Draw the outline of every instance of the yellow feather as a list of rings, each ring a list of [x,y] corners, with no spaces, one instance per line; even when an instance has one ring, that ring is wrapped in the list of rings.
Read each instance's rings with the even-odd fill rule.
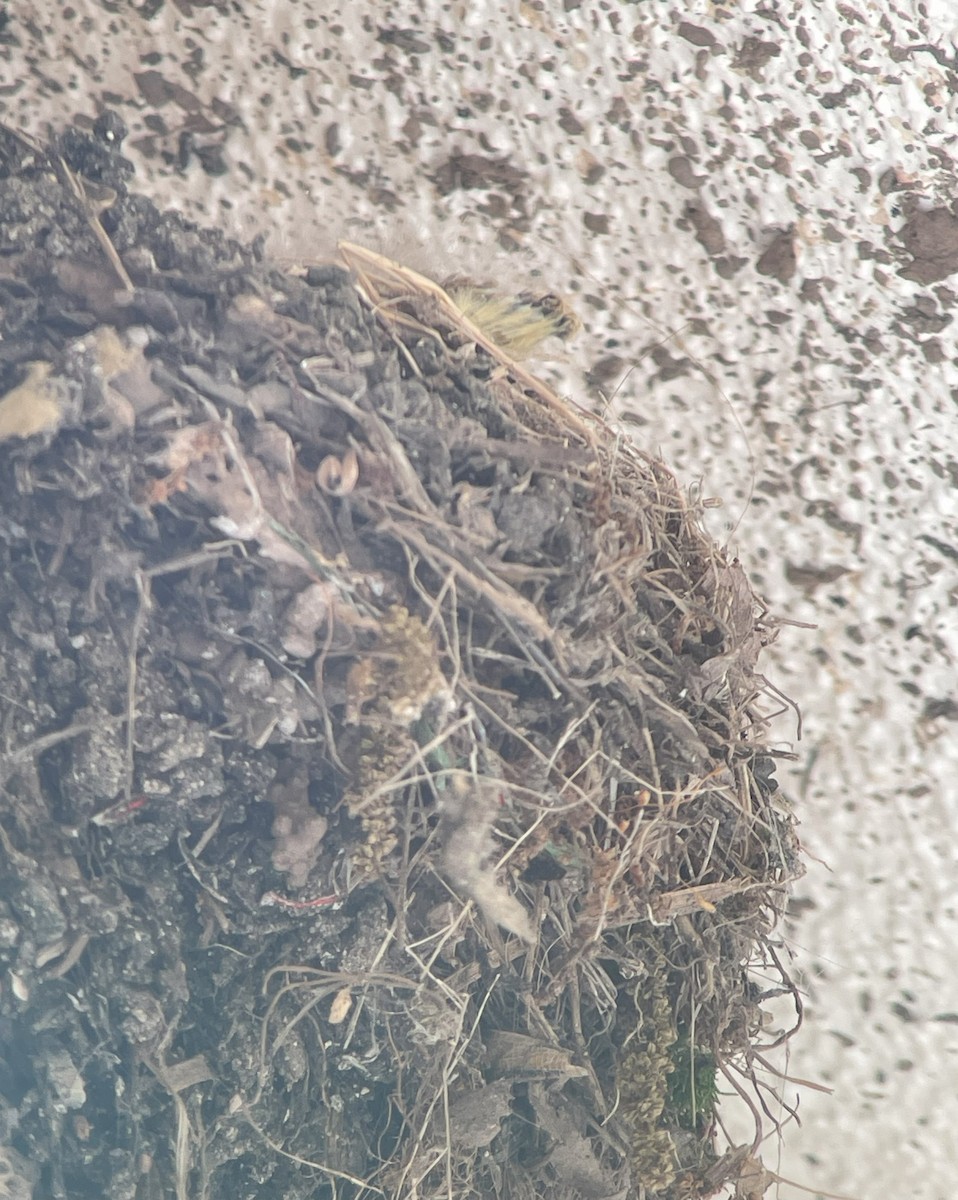
[[[476,326],[507,355],[516,359],[528,357],[542,342],[552,337],[567,339],[573,336],[581,326],[577,316],[567,304],[554,294],[540,296],[524,293],[510,297],[489,289],[455,283],[446,287],[447,294],[463,315]]]

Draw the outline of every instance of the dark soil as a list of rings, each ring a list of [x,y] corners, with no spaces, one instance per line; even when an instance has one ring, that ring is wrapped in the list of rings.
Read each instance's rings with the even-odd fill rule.
[[[376,278],[330,265],[287,271],[213,231],[196,229],[130,190],[119,122],[107,114],[91,131],[68,130],[48,149],[0,130],[0,691],[0,1138],[9,1168],[6,1194],[56,1200],[293,1200],[364,1197],[705,1197],[733,1179],[741,1196],[759,1196],[768,1180],[755,1157],[769,1079],[756,1080],[763,998],[748,966],[769,968],[793,996],[771,933],[788,883],[800,870],[791,816],[776,789],[758,658],[776,630],[741,571],[703,532],[670,472],[476,345],[442,299],[384,261]],[[757,1140],[724,1152],[719,1093],[751,1095]]]

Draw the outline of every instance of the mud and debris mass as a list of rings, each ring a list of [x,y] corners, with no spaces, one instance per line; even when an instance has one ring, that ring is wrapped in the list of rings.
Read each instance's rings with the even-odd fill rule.
[[[397,1197],[707,1197],[731,1182],[740,1196],[759,1196],[773,1179],[756,1156],[773,1078],[762,1073],[768,997],[796,994],[773,930],[800,861],[792,814],[776,786],[765,713],[780,701],[761,673],[760,654],[778,630],[737,563],[708,538],[669,469],[472,337],[441,290],[376,255],[291,268],[155,207],[132,189],[120,121],[107,113],[91,130],[67,129],[48,147],[0,130],[0,489],[2,739],[0,765],[0,1139],[25,1196],[112,1200]],[[736,1147],[722,1142],[720,1093],[751,1096],[755,1140]]]

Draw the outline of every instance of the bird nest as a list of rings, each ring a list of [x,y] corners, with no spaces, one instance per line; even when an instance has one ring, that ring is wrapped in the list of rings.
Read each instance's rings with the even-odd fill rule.
[[[290,269],[156,209],[130,190],[115,117],[42,148],[7,130],[0,155],[0,205],[5,213],[0,380],[6,688],[0,918],[4,1052],[18,1085],[6,1097],[9,1149],[37,1165],[43,1195],[364,1197],[708,1197],[727,1185],[752,1198],[772,1179],[755,1156],[764,1129],[782,1111],[767,1064],[762,1001],[784,992],[801,1008],[772,934],[800,860],[791,812],[777,789],[765,715],[779,696],[760,673],[760,655],[778,629],[738,563],[711,539],[668,466],[544,385],[476,321],[492,292],[474,288],[471,301],[369,251],[345,243],[341,263]],[[562,333],[569,317],[557,304],[525,297],[496,308],[496,319]],[[755,1138],[739,1146],[724,1134],[722,1100],[731,1093],[752,1110]]]

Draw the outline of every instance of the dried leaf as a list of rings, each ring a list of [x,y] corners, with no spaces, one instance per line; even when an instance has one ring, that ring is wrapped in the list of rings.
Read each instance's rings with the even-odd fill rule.
[[[450,1134],[453,1143],[462,1148],[475,1149],[488,1145],[499,1132],[501,1123],[511,1112],[512,1084],[501,1080],[472,1089],[450,1094],[448,1110]]]
[[[176,1093],[195,1085],[216,1078],[203,1055],[197,1055],[189,1059],[165,1067],[162,1074],[163,1081],[170,1091]]]
[[[487,1040],[487,1050],[490,1069],[498,1076],[540,1076],[549,1075],[567,1079],[586,1076],[589,1072],[584,1068],[573,1063],[570,1051],[518,1032],[499,1030],[492,1033]]]
[[[735,1200],[761,1200],[772,1183],[776,1181],[778,1177],[773,1173],[766,1170],[760,1159],[749,1156],[743,1162],[740,1175],[735,1183]]]
[[[560,1093],[553,1093],[540,1083],[529,1086],[529,1098],[540,1126],[554,1140],[547,1162],[562,1186],[557,1191],[571,1189],[586,1197],[609,1197],[615,1192],[615,1181],[598,1162],[589,1139],[583,1131],[585,1116],[573,1102]]]
[[[330,1007],[328,1019],[331,1025],[338,1025],[345,1019],[352,1007],[352,999],[351,988],[347,986],[339,990],[334,997]]]

